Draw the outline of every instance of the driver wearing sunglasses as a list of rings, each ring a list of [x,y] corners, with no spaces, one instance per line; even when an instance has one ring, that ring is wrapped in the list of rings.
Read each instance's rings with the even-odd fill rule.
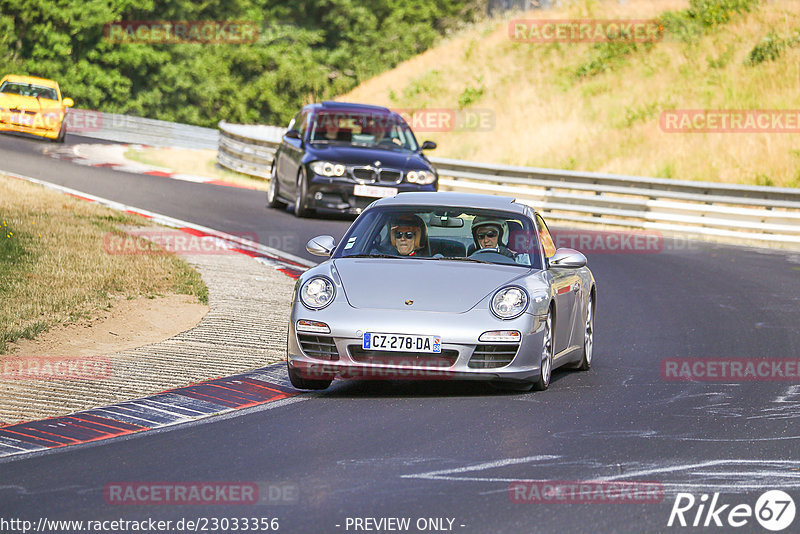
[[[505,225],[503,221],[492,219],[482,216],[478,216],[473,220],[472,227],[472,232],[476,246],[476,250],[487,249],[493,250],[501,254],[510,258],[515,258],[515,254],[505,246],[502,243],[503,230]]]
[[[404,215],[399,217],[391,224],[390,231],[390,237],[391,243],[399,255],[406,256],[414,256],[420,254],[425,245],[426,232],[423,221],[417,215]]]

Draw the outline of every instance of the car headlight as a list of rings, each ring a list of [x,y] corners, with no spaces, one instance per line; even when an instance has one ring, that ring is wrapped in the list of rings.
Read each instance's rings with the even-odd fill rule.
[[[423,185],[431,184],[435,179],[435,175],[433,172],[424,170],[408,171],[405,177],[409,183],[414,183],[418,184]]]
[[[526,291],[520,287],[513,286],[503,288],[496,292],[492,298],[491,305],[491,310],[498,318],[506,320],[513,319],[521,315],[527,308],[529,301]]]
[[[315,161],[310,164],[311,169],[315,174],[328,177],[333,177],[344,176],[346,169],[344,165],[326,161]]]
[[[331,303],[335,294],[335,290],[333,284],[328,278],[321,276],[315,276],[306,281],[302,286],[300,290],[300,300],[307,308],[315,310],[322,309]]]

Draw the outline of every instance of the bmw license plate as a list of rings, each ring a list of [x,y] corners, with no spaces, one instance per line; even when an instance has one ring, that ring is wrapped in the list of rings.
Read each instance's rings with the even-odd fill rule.
[[[378,333],[363,333],[362,348],[366,350],[388,351],[395,352],[414,352],[441,353],[441,336],[413,335]]]
[[[395,196],[398,192],[397,188],[371,186],[368,185],[358,184],[354,186],[354,195],[358,196],[380,198]]]

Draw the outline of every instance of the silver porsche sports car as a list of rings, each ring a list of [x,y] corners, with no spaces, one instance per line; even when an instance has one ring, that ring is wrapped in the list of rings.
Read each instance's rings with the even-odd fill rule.
[[[418,192],[401,194],[374,202],[357,218],[338,245],[331,236],[319,236],[307,242],[308,252],[331,258],[302,274],[295,287],[288,337],[287,365],[292,384],[299,389],[326,389],[334,378],[449,380],[484,380],[516,390],[547,389],[553,369],[563,366],[587,371],[592,363],[596,283],[583,255],[572,249],[556,249],[542,215],[511,198],[487,195]]]

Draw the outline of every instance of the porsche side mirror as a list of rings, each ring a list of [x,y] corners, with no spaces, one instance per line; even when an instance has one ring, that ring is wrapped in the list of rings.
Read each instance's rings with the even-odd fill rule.
[[[335,240],[332,236],[326,235],[321,235],[313,238],[307,242],[306,249],[310,254],[317,256],[330,256],[332,253],[336,245]]]
[[[68,97],[65,97],[62,102],[65,107],[73,107],[74,105],[74,100]]]
[[[431,141],[424,141],[422,145],[420,150],[432,150],[437,148],[437,144],[435,142]]]
[[[578,268],[586,266],[587,260],[583,254],[573,249],[567,248],[559,248],[549,260],[549,264],[553,267],[570,268]]]
[[[286,138],[302,140],[302,137],[299,131],[295,129],[290,129],[284,134]]]

